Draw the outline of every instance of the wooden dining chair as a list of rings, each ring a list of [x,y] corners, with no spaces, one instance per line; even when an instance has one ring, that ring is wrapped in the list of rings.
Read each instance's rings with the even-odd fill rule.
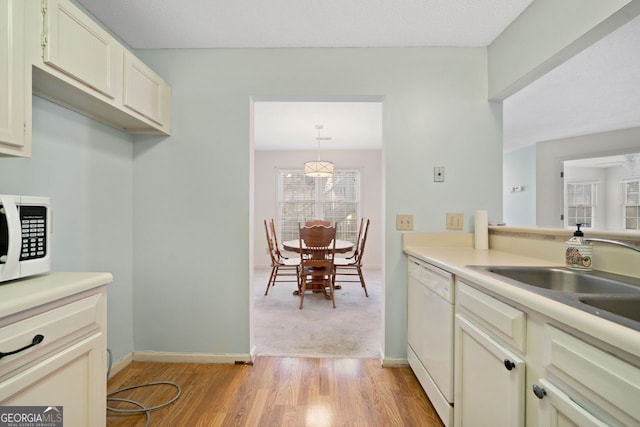
[[[305,294],[308,289],[316,292],[321,291],[324,296],[332,301],[333,308],[335,308],[334,287],[335,271],[334,266],[336,235],[336,227],[314,226],[311,227],[301,227],[299,230],[299,239],[301,259],[299,284],[300,288],[299,294],[300,298],[299,308],[302,309]]]
[[[304,222],[305,227],[320,226],[329,227],[333,226],[331,221],[321,220],[309,220]]]
[[[275,221],[272,217],[267,225],[269,225],[270,233],[272,237],[272,240],[274,248],[276,254],[279,259],[287,259],[290,258],[284,255],[283,255],[280,249],[280,244],[278,243],[277,234],[275,226]]]
[[[358,241],[353,255],[349,257],[336,257],[334,261],[335,269],[335,283],[354,282],[360,282],[367,298],[368,294],[362,270],[362,259],[364,252],[370,220],[368,219],[361,228]],[[358,276],[358,280],[350,279],[343,279],[344,276]]]
[[[300,258],[286,258],[279,256],[279,251],[276,250],[275,235],[275,228],[272,234],[266,219],[265,218],[264,223],[269,254],[271,262],[271,272],[264,295],[266,296],[271,286],[274,286],[276,282],[296,282],[299,290],[300,287],[299,283],[300,275]]]
[[[353,252],[349,251],[351,255],[345,256],[343,257],[346,259],[353,259],[356,255],[358,251],[358,248],[362,233],[363,229],[364,222],[364,218],[361,218],[359,224],[357,237],[355,243]]]

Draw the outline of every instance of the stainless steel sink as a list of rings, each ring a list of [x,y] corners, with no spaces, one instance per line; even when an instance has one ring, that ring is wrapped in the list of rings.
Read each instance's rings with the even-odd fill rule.
[[[474,270],[539,294],[614,322],[640,331],[640,278],[613,274],[600,271],[580,271],[559,267],[481,266],[468,266]]]
[[[530,286],[562,292],[592,294],[640,294],[640,279],[624,276],[614,275],[596,271],[579,271],[556,267],[525,267],[503,266],[477,266],[486,271]]]
[[[640,296],[618,295],[593,295],[589,296],[578,297],[579,301],[590,306],[600,309],[637,322],[640,322]]]

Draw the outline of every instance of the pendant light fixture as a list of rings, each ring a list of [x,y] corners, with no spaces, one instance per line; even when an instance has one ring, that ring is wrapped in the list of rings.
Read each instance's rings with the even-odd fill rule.
[[[315,126],[317,133],[317,159],[314,161],[309,161],[305,163],[304,168],[304,172],[306,176],[313,177],[329,177],[333,175],[334,166],[332,162],[320,160],[320,140],[332,140],[328,137],[321,137],[319,132],[323,129],[323,125],[320,124]]]

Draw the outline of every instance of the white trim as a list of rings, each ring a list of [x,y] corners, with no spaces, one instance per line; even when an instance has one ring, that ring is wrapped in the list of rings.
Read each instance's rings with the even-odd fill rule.
[[[382,367],[385,368],[409,367],[409,363],[407,359],[397,358],[384,358],[382,361]]]
[[[116,363],[111,366],[109,373],[109,378],[107,379],[110,379],[129,365],[133,360],[133,353],[130,353]]]
[[[175,353],[153,352],[146,352],[133,352],[133,361],[153,362],[176,363],[206,363],[233,364],[237,362],[246,363],[252,362],[251,355],[246,353],[236,354],[221,354],[199,353]]]

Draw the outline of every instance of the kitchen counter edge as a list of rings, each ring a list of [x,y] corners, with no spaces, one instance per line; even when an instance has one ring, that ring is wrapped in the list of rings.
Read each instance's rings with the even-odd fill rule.
[[[443,247],[405,246],[404,253],[448,271],[460,278],[465,279],[479,286],[496,295],[501,296],[525,307],[589,335],[628,353],[637,358],[640,357],[640,332],[599,317],[536,293],[513,285],[501,280],[484,275],[466,267],[468,265],[499,265],[522,266],[562,266],[562,264],[554,263],[547,260],[519,255],[493,250],[486,250],[463,247]]]
[[[111,283],[113,279],[112,273],[100,272],[54,272],[7,282],[0,284],[0,319],[25,310],[35,307]]]

